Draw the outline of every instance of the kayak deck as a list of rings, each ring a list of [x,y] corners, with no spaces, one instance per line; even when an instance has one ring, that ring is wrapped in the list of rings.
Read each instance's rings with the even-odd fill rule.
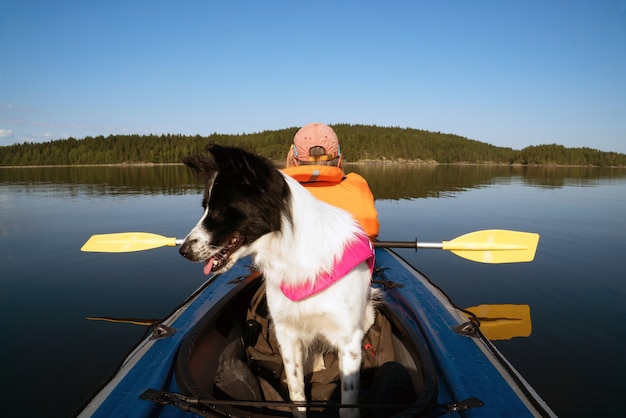
[[[82,410],[79,416],[220,416],[289,416],[287,402],[261,400],[257,402],[254,394],[245,399],[233,399],[233,394],[252,393],[256,391],[249,378],[229,379],[230,389],[216,381],[224,376],[223,364],[236,365],[233,373],[245,374],[246,356],[244,339],[247,307],[260,281],[252,268],[250,259],[244,259],[226,273],[212,278],[179,308],[153,329],[152,333],[140,342],[125,360],[116,373]],[[394,358],[409,374],[414,393],[410,403],[393,412],[404,412],[405,416],[438,415],[495,417],[556,416],[486,338],[482,336],[443,293],[392,251],[377,248],[374,285],[383,287],[383,303],[380,311],[392,325]],[[380,412],[392,412],[388,405],[363,405],[361,411],[362,416],[380,416]],[[312,414],[337,416],[337,407],[317,403],[309,408]],[[364,381],[362,386],[367,393],[373,381]]]

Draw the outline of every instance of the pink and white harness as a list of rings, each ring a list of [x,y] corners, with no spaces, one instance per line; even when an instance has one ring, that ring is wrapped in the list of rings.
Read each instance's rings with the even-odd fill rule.
[[[343,277],[355,267],[362,262],[367,260],[371,274],[373,271],[375,258],[373,246],[367,236],[363,235],[357,235],[354,241],[350,242],[345,248],[342,256],[335,259],[335,263],[331,271],[319,274],[313,282],[307,282],[294,286],[289,286],[285,284],[281,284],[281,290],[286,297],[293,301],[300,301],[326,289]]]

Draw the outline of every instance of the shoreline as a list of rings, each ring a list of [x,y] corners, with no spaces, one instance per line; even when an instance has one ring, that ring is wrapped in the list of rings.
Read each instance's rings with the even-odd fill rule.
[[[455,166],[493,166],[501,167],[505,166],[516,167],[553,167],[558,168],[577,167],[600,168],[626,168],[626,166],[610,166],[563,164],[527,164],[515,163],[493,162],[468,162],[440,163],[436,161],[412,160],[390,160],[384,159],[382,160],[362,160],[351,162],[345,162],[346,165],[411,165],[434,166],[440,165]],[[145,163],[131,163],[89,164],[42,165],[0,166],[0,169],[7,168],[12,169],[35,168],[52,168],[95,167],[134,167],[172,166],[185,165],[182,163],[156,163],[149,162]],[[284,162],[274,161],[280,169],[284,167]]]

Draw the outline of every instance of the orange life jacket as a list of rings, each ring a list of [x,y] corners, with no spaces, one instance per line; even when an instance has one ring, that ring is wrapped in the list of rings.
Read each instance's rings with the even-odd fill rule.
[[[352,214],[372,241],[376,240],[379,232],[379,223],[372,193],[365,179],[356,173],[349,173],[345,176],[341,169],[333,166],[302,165],[283,169],[284,173],[292,177],[298,181],[317,198],[327,203],[345,210]]]

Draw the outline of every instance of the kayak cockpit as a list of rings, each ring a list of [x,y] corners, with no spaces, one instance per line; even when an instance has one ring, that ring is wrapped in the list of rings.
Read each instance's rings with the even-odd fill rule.
[[[239,286],[241,290],[206,313],[185,339],[180,347],[176,364],[176,379],[181,393],[198,400],[200,412],[205,411],[207,416],[291,416],[291,407],[284,379],[280,357],[272,337],[264,301],[262,280],[256,279],[243,286]],[[364,340],[363,348],[365,357],[361,374],[361,387],[359,405],[363,417],[374,417],[403,415],[416,416],[431,409],[437,400],[437,380],[435,368],[424,341],[399,313],[392,311],[392,307],[382,303],[377,313],[378,319]],[[318,364],[306,377],[309,416],[338,416],[340,398],[338,364],[334,353],[326,353],[321,360],[323,367]]]

